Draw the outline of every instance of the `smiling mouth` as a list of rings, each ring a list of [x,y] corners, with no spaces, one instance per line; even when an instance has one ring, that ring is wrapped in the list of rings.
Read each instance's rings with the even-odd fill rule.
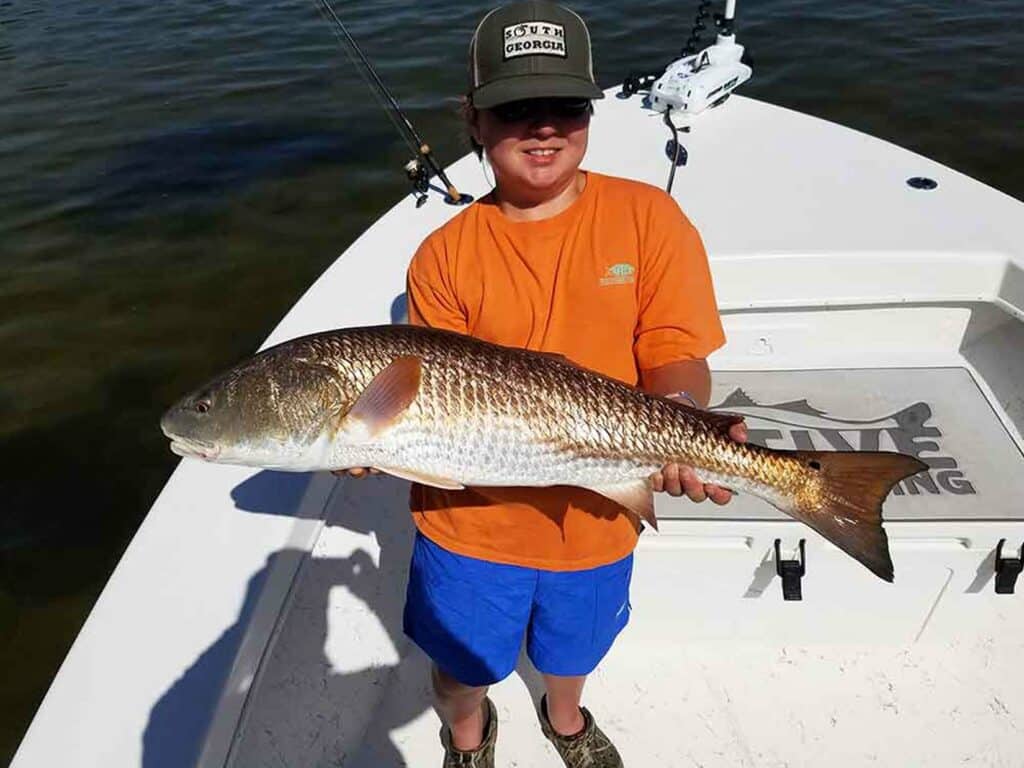
[[[534,149],[525,150],[525,154],[535,157],[545,157],[552,156],[560,150],[553,148],[536,148]]]

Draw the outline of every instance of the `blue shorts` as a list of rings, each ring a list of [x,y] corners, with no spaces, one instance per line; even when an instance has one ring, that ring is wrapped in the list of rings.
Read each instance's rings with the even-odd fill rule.
[[[606,654],[620,631],[627,625],[630,613],[629,594],[633,554],[611,564],[581,571],[553,571],[496,563],[452,553],[417,532],[410,570],[404,617],[404,632],[443,670],[465,685],[484,686],[502,680],[514,670],[525,633],[529,658],[541,673],[570,677],[589,674]]]

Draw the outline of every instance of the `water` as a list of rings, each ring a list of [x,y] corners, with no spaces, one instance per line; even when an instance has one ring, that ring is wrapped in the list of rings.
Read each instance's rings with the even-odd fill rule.
[[[407,191],[401,168],[407,152],[310,0],[265,4],[223,0],[120,0],[90,5],[64,0],[0,0],[0,501],[0,668],[0,760],[9,757],[85,616],[175,462],[156,426],[163,407],[204,377],[253,350],[304,289],[357,235]],[[1019,198],[1024,196],[1024,32],[1017,0],[941,2],[763,0],[739,3],[741,40],[754,52],[756,77],[742,92],[870,132],[948,164]],[[336,7],[443,162],[466,152],[454,111],[469,34],[489,3],[371,1]],[[689,33],[695,2],[575,3],[591,26],[599,81],[606,86],[671,59]]]

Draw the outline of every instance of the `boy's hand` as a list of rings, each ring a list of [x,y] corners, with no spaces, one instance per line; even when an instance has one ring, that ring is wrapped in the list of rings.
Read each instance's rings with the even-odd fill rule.
[[[353,468],[332,470],[331,473],[339,477],[343,477],[348,476],[356,478],[361,478],[366,476],[369,474],[379,474],[380,472],[376,468],[368,467],[355,467]]]
[[[717,505],[725,505],[732,499],[732,492],[714,484],[705,484],[700,481],[692,467],[673,463],[666,466],[652,476],[653,489],[657,492],[666,492],[675,497],[686,495],[691,501],[699,503],[709,499]],[[745,443],[749,437],[746,425],[742,422],[733,425],[729,431],[729,436],[738,443]]]

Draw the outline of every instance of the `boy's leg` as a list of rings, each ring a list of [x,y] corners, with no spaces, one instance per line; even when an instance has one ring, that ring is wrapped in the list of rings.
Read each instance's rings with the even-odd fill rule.
[[[484,702],[488,688],[484,686],[478,687],[464,685],[434,664],[432,668],[432,680],[436,706],[443,720],[450,728],[453,747],[461,751],[473,751],[480,747],[484,737],[485,717]]]
[[[412,558],[404,616],[404,632],[433,660],[432,679],[438,713],[444,723],[440,737],[446,751],[446,765],[492,766],[498,722],[493,706],[486,698],[488,686],[503,679],[514,670],[524,631],[527,626],[537,580],[536,570],[494,563],[449,552],[417,532]]]
[[[581,571],[542,572],[535,597],[527,641],[527,652],[534,665],[544,676],[547,693],[541,703],[541,728],[568,768],[623,768],[622,760],[614,745],[600,729],[589,711],[580,707],[580,700],[587,675],[597,666],[629,619],[629,586],[632,570],[632,555],[611,564]]]
[[[547,696],[546,702],[548,719],[553,729],[559,734],[565,736],[572,736],[584,730],[585,722],[580,707],[581,698],[586,676],[560,676],[543,674]]]
[[[534,599],[527,637],[527,652],[536,669],[543,674],[549,695],[549,706],[557,710],[552,716],[559,719],[563,708],[570,713],[574,699],[578,702],[585,680],[610,649],[617,635],[627,625],[630,615],[629,592],[633,559],[631,555],[607,565],[581,571],[541,571]]]

